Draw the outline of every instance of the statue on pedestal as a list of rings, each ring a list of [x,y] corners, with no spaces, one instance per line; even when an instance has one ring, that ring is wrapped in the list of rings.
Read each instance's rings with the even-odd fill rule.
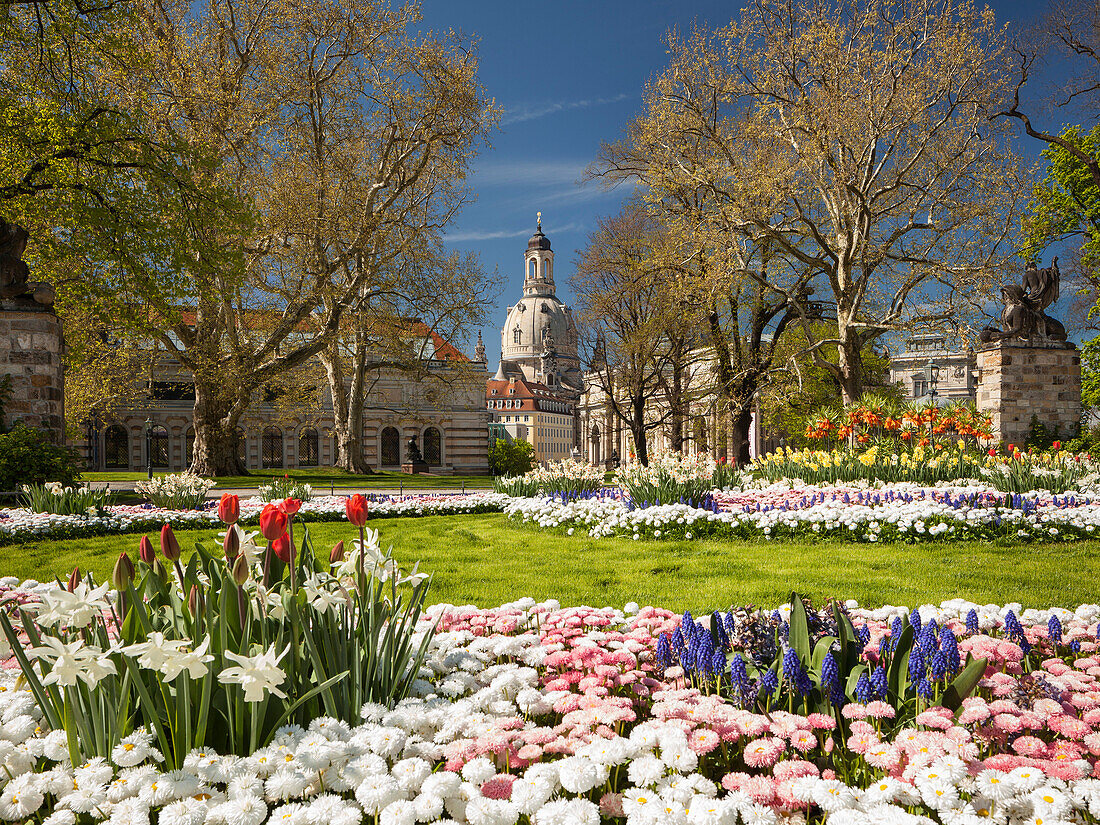
[[[1067,339],[1065,327],[1057,320],[1046,314],[1045,310],[1058,300],[1059,292],[1060,272],[1058,268],[1058,258],[1054,257],[1051,268],[1039,269],[1035,261],[1029,261],[1024,275],[1023,284],[1003,284],[1001,291],[1005,304],[1001,315],[1002,329],[984,327],[979,336],[983,344],[1014,337],[1028,338],[1037,337],[1064,343]]]
[[[28,282],[29,270],[22,257],[27,244],[28,234],[27,230],[18,224],[10,223],[0,216],[0,299],[14,299],[27,298],[45,307],[52,306],[55,296],[53,287],[48,284]]]

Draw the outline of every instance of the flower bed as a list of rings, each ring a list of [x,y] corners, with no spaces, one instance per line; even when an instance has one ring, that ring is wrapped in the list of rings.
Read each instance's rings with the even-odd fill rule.
[[[708,637],[724,655],[764,662],[780,658],[797,625],[790,605],[771,611],[734,610],[702,622],[661,609],[566,608],[525,599],[492,610],[436,605],[422,622],[437,624],[410,697],[391,708],[367,702],[355,726],[327,717],[281,728],[270,743],[244,759],[197,747],[171,772],[144,729],[128,734],[108,757],[72,765],[64,732],[49,730],[30,692],[9,687],[0,693],[1,759],[9,778],[0,792],[0,819],[44,819],[50,825],[95,822],[188,825],[415,823],[662,823],[867,822],[1095,822],[1100,810],[1100,780],[1094,778],[1100,746],[1100,664],[1096,641],[1100,605],[1040,611],[949,602],[938,607],[861,609],[852,602],[835,610],[858,630],[860,660],[873,669],[905,637],[916,651],[923,644],[987,660],[975,692],[953,713],[934,698],[847,701],[839,708],[785,710],[754,683],[732,701],[722,678],[661,664],[669,644]],[[30,603],[54,591],[51,586],[0,580],[8,598]],[[829,632],[828,612],[809,611],[815,636]]]
[[[709,510],[676,503],[640,508],[613,496],[567,501],[539,498],[518,498],[509,500],[504,511],[512,519],[546,528],[584,529],[593,537],[622,536],[635,538],[793,538],[832,535],[855,541],[913,541],[1006,538],[1022,541],[1066,541],[1092,537],[1100,527],[1100,502],[1081,494],[1057,495],[1035,492],[1023,495],[1002,493],[988,486],[975,483],[967,486],[898,484],[875,488],[775,484],[761,489],[715,491]]]
[[[38,513],[25,509],[0,509],[0,545],[47,537],[57,539],[98,536],[157,530],[167,522],[175,529],[209,529],[220,525],[215,502],[209,500],[203,510],[170,510],[144,505],[115,505],[106,507],[104,516],[66,516]],[[509,497],[489,492],[466,494],[445,494],[386,496],[368,496],[370,518],[379,518],[495,512],[501,512]],[[346,496],[324,496],[303,503],[301,512],[314,521],[344,521]],[[256,525],[265,501],[258,496],[241,501],[241,522]]]

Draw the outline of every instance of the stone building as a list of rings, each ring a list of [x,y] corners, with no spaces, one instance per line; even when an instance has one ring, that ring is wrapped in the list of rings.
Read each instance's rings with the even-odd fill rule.
[[[975,400],[977,393],[977,369],[975,352],[969,346],[965,349],[948,349],[946,335],[938,333],[911,335],[907,340],[903,350],[890,359],[890,382],[901,385],[907,400],[916,400],[927,396],[930,389],[927,366],[932,363],[937,379],[935,389],[938,397],[947,400]]]
[[[534,447],[536,460],[541,463],[568,458],[579,441],[576,410],[585,386],[578,353],[578,335],[571,308],[557,298],[554,277],[554,256],[550,241],[541,231],[541,212],[536,231],[529,241],[524,258],[524,278],[522,296],[515,305],[508,307],[506,320],[501,333],[501,359],[496,373],[485,383],[485,405],[493,431],[509,438],[527,441]]]
[[[429,359],[427,379],[413,380],[397,370],[381,373],[365,399],[363,425],[363,458],[375,470],[398,470],[405,461],[409,438],[415,437],[432,474],[488,474],[488,416],[483,404],[486,371],[483,346],[473,362],[422,322],[412,321],[409,335],[428,342]],[[106,421],[88,422],[82,439],[75,444],[94,470],[144,470],[151,460],[154,471],[181,471],[189,467],[195,432],[192,425],[194,389],[188,374],[172,361],[161,361],[150,384],[148,402]],[[270,401],[260,397],[246,412],[238,429],[241,458],[249,470],[274,470],[332,466],[335,456],[331,395],[326,385],[321,406],[284,421]]]

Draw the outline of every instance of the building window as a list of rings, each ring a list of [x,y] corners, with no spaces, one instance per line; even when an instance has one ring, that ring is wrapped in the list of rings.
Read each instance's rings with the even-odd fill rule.
[[[129,469],[129,450],[128,435],[125,428],[118,424],[108,427],[105,432],[104,459],[106,469]]]
[[[426,462],[429,466],[439,466],[442,464],[441,457],[441,435],[439,430],[434,427],[430,427],[425,430],[423,437],[423,442],[424,446],[423,455]]]
[[[387,427],[383,429],[381,436],[381,464],[384,466],[391,466],[400,464],[400,437],[396,428],[392,427]]]
[[[520,327],[517,325],[513,331],[513,344],[521,344],[521,335],[522,335]]]
[[[915,378],[913,381],[913,398],[920,397],[926,394],[927,390],[927,381],[922,378]]]
[[[276,427],[267,427],[262,433],[261,456],[261,468],[283,468],[283,433]]]
[[[535,279],[537,276],[537,262],[535,259],[531,259],[528,266],[529,276],[530,279]]]
[[[161,425],[153,426],[150,437],[150,457],[152,466],[158,468],[169,468],[169,435],[167,429]]]
[[[317,430],[308,426],[301,431],[299,439],[298,462],[299,466],[317,466],[319,461],[319,440]]]

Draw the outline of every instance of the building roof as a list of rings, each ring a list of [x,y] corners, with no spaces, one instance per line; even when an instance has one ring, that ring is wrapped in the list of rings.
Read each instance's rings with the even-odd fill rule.
[[[486,384],[486,400],[510,399],[522,401],[520,409],[530,410],[543,408],[537,403],[541,401],[575,404],[576,400],[575,396],[565,394],[560,391],[538,382],[528,381],[522,378],[506,379],[500,379],[495,377],[489,379]]]

